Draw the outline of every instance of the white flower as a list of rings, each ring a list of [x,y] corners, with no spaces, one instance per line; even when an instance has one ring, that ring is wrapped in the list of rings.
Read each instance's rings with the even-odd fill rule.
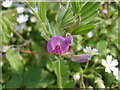
[[[104,8],[103,13],[107,14],[109,12],[105,9]]]
[[[115,68],[113,72],[113,75],[117,78],[115,79],[120,81],[120,70],[117,68]]]
[[[38,8],[36,7],[34,8],[33,8],[36,13],[38,13]],[[33,10],[32,12],[30,8],[29,11],[32,15],[33,14]]]
[[[115,65],[116,67],[118,64],[118,63],[117,59],[116,59],[112,61],[112,56],[111,55],[107,55],[107,59],[106,60],[102,59],[102,65],[106,67],[105,70],[105,72],[111,73],[109,72],[113,71],[113,73],[116,69]]]
[[[27,21],[29,16],[26,14],[27,15],[22,14],[20,15],[16,18],[17,22],[22,23],[23,23]]]
[[[30,21],[33,23],[37,21],[36,16],[35,18],[34,16],[30,18]]]
[[[77,73],[73,75],[73,79],[76,81],[77,81],[81,78],[80,77],[79,73]]]
[[[83,49],[83,52],[94,55],[98,55],[99,53],[97,49],[96,48],[92,49],[92,48],[87,46],[85,47],[87,48]]]
[[[16,8],[17,9],[17,13],[23,13],[25,11],[24,7],[21,6]]]
[[[21,25],[14,26],[15,30],[22,30],[26,27],[25,26],[24,24],[19,24]]]
[[[10,0],[5,0],[4,2],[3,0],[2,6],[8,8],[6,7],[11,7],[12,5],[12,1]]]
[[[93,36],[93,32],[91,32],[93,31],[89,32],[88,31],[87,36],[91,38]]]

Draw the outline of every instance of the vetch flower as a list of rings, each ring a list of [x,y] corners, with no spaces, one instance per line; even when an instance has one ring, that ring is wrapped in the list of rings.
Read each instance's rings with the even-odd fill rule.
[[[49,52],[53,54],[58,53],[60,54],[68,52],[69,48],[69,45],[66,39],[62,37],[58,36],[56,36],[52,38],[48,41],[47,46],[48,53]]]
[[[22,23],[23,23],[27,21],[29,16],[26,14],[27,15],[22,14],[20,15],[16,18],[17,22]]]
[[[72,55],[71,57],[71,61],[78,62],[79,63],[83,63],[89,61],[87,60],[91,58],[91,56],[87,54],[82,54],[80,55]]]
[[[83,49],[83,52],[94,55],[98,55],[99,53],[97,49],[96,48],[92,49],[92,48],[87,46],[85,47],[87,48]]]
[[[79,73],[77,73],[73,75],[73,79],[76,81],[77,81],[81,78],[80,77]]]
[[[21,6],[16,8],[18,14],[19,13],[23,13],[25,11],[24,7]]]
[[[113,71],[113,73],[116,69],[115,65],[116,67],[118,64],[118,63],[117,59],[116,59],[112,61],[112,55],[107,55],[107,56],[106,60],[102,59],[102,65],[105,66],[105,72],[111,73],[109,72]]]
[[[3,0],[2,6],[8,8],[6,7],[11,7],[12,5],[12,1],[10,0],[5,0],[4,2]]]

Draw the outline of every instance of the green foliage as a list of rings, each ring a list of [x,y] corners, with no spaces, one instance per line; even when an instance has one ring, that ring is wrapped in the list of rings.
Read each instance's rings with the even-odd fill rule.
[[[44,2],[44,0],[41,1],[43,2],[40,2],[38,3],[39,7],[39,14],[42,21],[45,22],[46,18],[46,2]]]
[[[8,38],[10,38],[10,34],[11,30],[10,31],[10,26],[12,26],[16,25],[16,20],[15,22],[16,14],[15,16],[16,10],[11,10],[13,11],[0,11],[1,15],[0,16],[0,37],[4,37],[2,38],[0,38],[0,41],[4,42],[2,43],[3,44],[1,45],[6,44],[8,43],[10,39]],[[11,14],[8,13],[13,13]]]
[[[85,26],[80,26],[73,31],[72,33],[73,35],[77,35],[89,32],[90,31],[96,27],[96,25],[83,25]]]
[[[74,17],[73,13],[69,7],[65,7],[61,5],[56,16],[56,21],[58,25],[59,30],[60,29],[64,29],[72,27],[70,26],[73,25],[75,22],[75,15]]]
[[[24,85],[28,88],[34,88],[32,87],[40,88],[38,87],[45,88],[50,84],[54,83],[54,76],[49,73],[49,72],[42,69],[42,70],[34,68],[32,68],[32,69],[26,72],[23,78],[24,81],[23,84]]]
[[[9,61],[11,68],[11,69],[13,72],[14,73],[19,74],[17,75],[22,75],[23,73],[23,64],[21,62],[22,58],[18,51],[17,50],[9,49],[6,54],[7,60]]]
[[[102,40],[98,42],[96,46],[100,52],[101,52],[107,48],[107,42],[103,40],[102,42]]]

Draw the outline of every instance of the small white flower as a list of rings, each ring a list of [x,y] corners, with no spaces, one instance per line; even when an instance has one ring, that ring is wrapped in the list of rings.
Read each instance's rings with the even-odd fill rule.
[[[93,32],[91,31],[92,32],[88,32],[87,35],[90,39],[93,35]]]
[[[24,24],[19,24],[21,25],[14,26],[15,30],[22,30],[26,27],[25,26]]]
[[[29,16],[26,14],[27,15],[22,14],[20,15],[16,18],[17,22],[22,23],[23,23],[27,21]]]
[[[3,0],[2,6],[8,8],[6,7],[11,7],[12,5],[12,1],[10,0],[5,0],[4,2]]]
[[[104,8],[103,13],[107,14],[109,12],[105,9]]]
[[[30,18],[30,21],[33,23],[37,21],[36,16],[35,18],[34,16]]]
[[[33,8],[36,13],[38,13],[38,8],[36,7],[34,8]],[[32,15],[33,14],[33,10],[32,12],[30,8],[29,11]]]
[[[17,9],[17,13],[23,13],[25,11],[24,7],[21,6],[16,8]]]
[[[79,73],[77,73],[73,75],[73,79],[76,81],[77,81],[81,78],[80,77]]]
[[[102,59],[102,65],[105,66],[105,72],[111,73],[109,72],[113,71],[113,73],[116,69],[115,65],[116,67],[118,64],[118,63],[117,59],[116,59],[112,61],[112,56],[111,55],[107,55],[107,56],[106,60]]]
[[[98,55],[99,53],[97,49],[96,48],[92,49],[92,48],[87,46],[85,47],[87,48],[83,49],[83,52],[94,55]]]
[[[120,70],[117,68],[115,68],[113,72],[113,75],[117,78],[115,79],[120,81]]]

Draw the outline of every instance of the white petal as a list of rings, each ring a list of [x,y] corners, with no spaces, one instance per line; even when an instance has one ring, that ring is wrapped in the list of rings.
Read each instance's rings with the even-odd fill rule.
[[[103,58],[102,60],[102,65],[105,66],[106,66],[106,62]]]
[[[117,59],[113,60],[110,64],[112,66],[117,66],[118,64],[118,60]]]
[[[118,71],[119,69],[115,67],[111,70],[113,71],[113,75],[117,75],[118,73]]]
[[[83,49],[83,52],[87,52],[87,50],[85,49]]]
[[[107,55],[107,62],[110,63],[111,63],[112,59],[112,55]]]
[[[95,47],[92,51],[93,56],[94,55],[98,55],[99,54],[97,49]]]
[[[105,73],[106,72],[110,73],[111,72],[110,68],[106,67],[105,69]]]

